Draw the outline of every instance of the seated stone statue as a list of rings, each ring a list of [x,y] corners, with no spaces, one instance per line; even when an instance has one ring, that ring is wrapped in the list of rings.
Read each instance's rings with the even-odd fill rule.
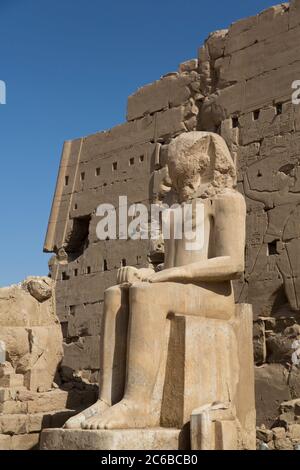
[[[214,133],[196,131],[182,134],[169,143],[168,156],[168,168],[172,186],[168,197],[181,206],[188,202],[196,212],[195,202],[202,204],[204,211],[201,220],[193,215],[193,233],[201,230],[205,240],[196,251],[187,249],[191,234],[183,233],[182,239],[175,239],[172,227],[170,239],[165,241],[165,268],[158,272],[148,269],[137,269],[133,267],[123,267],[118,272],[118,285],[105,290],[105,307],[104,332],[101,361],[100,395],[96,404],[66,422],[65,428],[102,429],[145,428],[161,426],[162,387],[157,387],[159,372],[165,368],[166,356],[164,352],[168,324],[174,315],[191,316],[216,321],[219,326],[228,323],[235,317],[235,306],[232,281],[240,276],[244,269],[245,223],[246,208],[243,196],[235,190],[235,166],[224,140]],[[207,367],[206,357],[199,357],[200,366]],[[222,375],[222,370],[211,370],[211,374]],[[215,400],[221,399],[215,395]]]

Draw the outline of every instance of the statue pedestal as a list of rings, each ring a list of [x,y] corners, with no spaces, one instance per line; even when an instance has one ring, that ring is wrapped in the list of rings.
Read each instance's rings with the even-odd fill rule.
[[[41,439],[41,449],[150,450],[175,450],[189,449],[191,445],[193,450],[216,449],[255,449],[255,421],[254,374],[252,336],[252,310],[249,304],[236,305],[236,312],[231,320],[222,320],[193,316],[174,315],[170,322],[170,330],[165,349],[165,359],[161,368],[153,395],[153,401],[156,409],[160,409],[160,428],[91,431],[55,429],[43,431]]]
[[[157,428],[155,429],[136,429],[114,430],[80,430],[52,429],[44,430],[41,435],[40,450],[185,450],[189,448],[189,444],[180,430],[163,428]]]

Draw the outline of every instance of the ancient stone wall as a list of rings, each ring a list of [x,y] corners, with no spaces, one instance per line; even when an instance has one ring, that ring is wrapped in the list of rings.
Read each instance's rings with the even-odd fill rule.
[[[62,426],[66,420],[87,401],[94,402],[96,395],[89,384],[88,388],[84,388],[81,383],[80,389],[72,386],[72,390],[65,389],[59,390],[60,379],[57,370],[63,355],[61,328],[55,312],[54,283],[48,278],[40,278],[32,277],[17,285],[0,289],[0,337],[2,353],[0,365],[0,449],[25,450],[34,448],[38,445],[40,432],[42,428]]]
[[[127,195],[129,202],[150,202],[160,197],[160,183],[166,175],[166,147],[170,139],[182,132],[195,129],[219,132],[224,137],[238,166],[238,188],[246,197],[248,210],[246,260],[246,269],[243,279],[235,285],[237,302],[248,302],[253,304],[255,318],[254,333],[257,403],[257,423],[272,426],[278,414],[281,402],[300,398],[300,370],[292,360],[295,344],[300,332],[299,236],[300,170],[300,106],[292,104],[292,83],[300,78],[299,38],[300,34],[300,0],[270,8],[259,15],[236,22],[229,29],[212,33],[199,51],[198,58],[182,64],[178,71],[140,89],[128,99],[127,122],[110,130],[65,143],[45,249],[57,253],[51,264],[51,274],[57,281],[57,307],[64,334],[63,382],[75,375],[94,382],[98,380],[103,291],[115,282],[116,270],[122,265],[145,266],[149,261],[148,254],[151,248],[147,242],[96,240],[96,207],[102,202],[118,205],[118,195]]]
[[[148,241],[120,240],[99,241],[96,234],[96,225],[100,219],[96,214],[96,208],[100,203],[113,204],[118,210],[119,202],[119,195],[127,196],[128,204],[143,202],[147,207],[157,196],[161,179],[161,166],[160,157],[166,144],[175,136],[184,131],[195,128],[198,109],[195,105],[194,97],[199,86],[199,75],[196,70],[197,60],[190,64],[187,71],[183,68],[182,72],[170,74],[151,85],[138,91],[129,101],[128,114],[130,121],[113,129],[65,144],[56,193],[45,246],[47,251],[56,251],[57,255],[51,262],[51,275],[56,281],[57,310],[62,326],[65,340],[62,370],[64,380],[69,380],[73,371],[78,371],[82,377],[97,383],[98,379],[103,295],[106,288],[116,283],[116,273],[118,268],[125,265],[144,267],[149,265],[148,254],[152,249]],[[160,260],[158,247],[158,256],[153,256],[153,262]]]

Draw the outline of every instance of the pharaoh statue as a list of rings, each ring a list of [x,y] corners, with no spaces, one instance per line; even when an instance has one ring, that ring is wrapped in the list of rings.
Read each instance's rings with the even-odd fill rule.
[[[104,329],[101,360],[100,392],[98,401],[91,407],[67,421],[64,429],[103,430],[132,429],[167,427],[182,427],[188,422],[199,424],[201,448],[215,448],[211,441],[211,425],[217,420],[234,424],[235,433],[242,429],[254,430],[254,415],[251,345],[251,309],[246,321],[249,331],[240,325],[241,321],[234,297],[233,283],[244,271],[245,222],[246,210],[244,198],[235,188],[236,169],[225,141],[218,134],[196,131],[181,134],[170,142],[168,149],[168,172],[172,184],[168,197],[179,209],[188,203],[192,211],[191,235],[186,229],[181,238],[174,237],[174,216],[170,215],[170,238],[165,240],[165,260],[163,269],[157,272],[147,268],[124,267],[118,270],[118,284],[106,290],[104,304]],[[190,250],[190,241],[201,232],[202,243]],[[184,332],[184,348],[181,341],[170,341],[175,333],[180,336]],[[179,409],[178,400],[183,404],[180,418],[175,416]],[[197,217],[197,208],[200,203],[202,217]],[[176,388],[180,380],[183,384],[179,393]]]

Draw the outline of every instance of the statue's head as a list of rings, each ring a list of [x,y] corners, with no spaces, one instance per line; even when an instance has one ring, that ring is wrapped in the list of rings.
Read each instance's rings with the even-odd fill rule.
[[[168,163],[169,175],[171,179],[173,188],[178,194],[181,201],[197,197],[211,197],[227,188],[233,188],[236,174],[236,169],[228,148],[223,138],[214,133],[209,132],[191,131],[193,132],[183,133],[171,141],[168,148]]]

